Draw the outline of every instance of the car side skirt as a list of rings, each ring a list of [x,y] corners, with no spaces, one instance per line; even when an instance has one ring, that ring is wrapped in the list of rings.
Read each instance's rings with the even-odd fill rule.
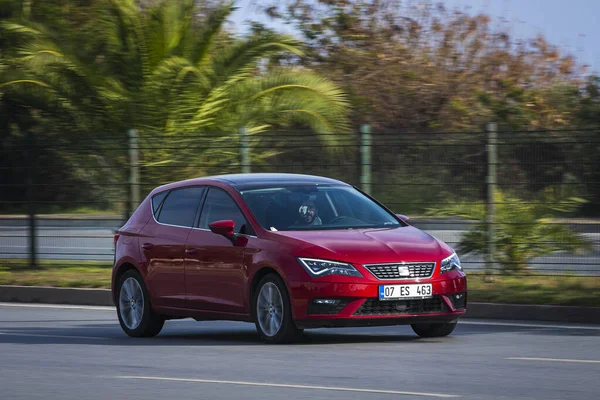
[[[173,319],[192,318],[198,321],[220,321],[218,320],[230,321],[253,322],[252,317],[247,314],[230,313],[217,311],[201,310],[170,307],[153,307],[153,310],[157,313],[164,316],[167,319]]]

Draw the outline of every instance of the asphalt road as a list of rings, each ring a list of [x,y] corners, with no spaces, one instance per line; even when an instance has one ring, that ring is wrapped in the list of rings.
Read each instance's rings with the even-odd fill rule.
[[[81,226],[39,226],[38,231],[38,253],[40,259],[55,260],[86,260],[113,261],[113,231],[118,225],[112,228],[102,224],[92,222]],[[539,257],[532,262],[532,269],[546,273],[569,270],[574,273],[600,274],[600,233],[594,232],[587,232],[582,234],[594,245],[593,250],[585,254],[577,255],[557,252],[549,256]],[[28,258],[28,227],[20,225],[0,225],[0,258],[23,259]],[[452,246],[456,245],[466,231],[458,229],[423,229]],[[482,257],[469,255],[461,258],[466,270],[479,270],[485,265]]]
[[[80,260],[113,261],[113,240],[114,230],[104,227],[87,226],[89,227],[38,227],[37,244],[39,258],[49,260]],[[19,226],[0,226],[0,258],[21,259],[27,259],[29,252],[28,228]]]
[[[124,336],[118,325],[114,310],[109,308],[44,308],[34,305],[0,304],[0,391],[2,399],[104,399],[256,399],[404,399],[453,398],[479,400],[491,399],[532,400],[598,399],[600,388],[600,326],[550,325],[462,320],[452,336],[440,339],[418,339],[408,327],[398,327],[322,330],[308,331],[299,344],[277,346],[261,344],[251,324],[227,322],[196,322],[189,320],[168,321],[162,333],[154,339],[134,339]]]

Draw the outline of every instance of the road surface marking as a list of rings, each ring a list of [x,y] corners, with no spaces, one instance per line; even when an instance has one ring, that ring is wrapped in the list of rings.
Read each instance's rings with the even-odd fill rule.
[[[0,335],[9,336],[13,336],[36,337],[43,337],[58,338],[81,339],[106,340],[110,338],[102,337],[85,336],[67,335],[41,334],[34,334],[15,332],[0,332]]]
[[[537,328],[565,329],[592,330],[600,330],[600,326],[590,326],[568,325],[561,325],[539,324],[528,323],[498,322],[492,322],[459,320],[458,325],[472,325],[495,326],[520,327]]]
[[[240,385],[248,386],[271,387],[314,390],[344,391],[353,392],[388,394],[429,397],[444,398],[456,398],[462,396],[448,394],[438,393],[412,392],[388,390],[370,389],[340,387],[322,386],[285,384],[241,381],[233,381],[202,379],[178,378],[143,376],[119,376],[115,378],[124,379],[151,380],[182,382],[209,383],[217,384]]]
[[[516,357],[510,357],[505,359],[509,360],[513,360],[532,361],[558,362],[575,363],[581,363],[600,364],[600,360],[588,360],[566,359],[544,358],[540,358]]]

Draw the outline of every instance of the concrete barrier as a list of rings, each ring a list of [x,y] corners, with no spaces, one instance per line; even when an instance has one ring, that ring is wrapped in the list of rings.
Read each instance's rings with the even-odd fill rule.
[[[40,214],[36,216],[38,227],[101,227],[115,229],[120,227],[126,222],[122,215],[111,213],[103,214]],[[453,230],[464,231],[469,230],[480,221],[449,217],[410,216],[408,223],[420,229],[429,230]],[[576,231],[583,233],[597,233],[600,219],[596,218],[571,218],[569,219],[555,219],[554,222],[563,224]],[[2,214],[0,217],[0,225],[5,226],[28,226],[28,215],[10,215]]]
[[[537,305],[504,304],[486,303],[475,303],[473,302],[468,304],[468,308],[466,313],[466,317],[471,318],[493,319],[516,320],[545,321],[596,324],[600,324],[600,307],[577,307],[571,306]]]
[[[44,303],[49,304],[67,304],[84,305],[107,306],[114,306],[110,290],[104,289],[64,288],[49,287],[27,286],[0,286],[0,302]]]
[[[470,302],[465,316],[468,318],[539,321],[600,324],[600,307],[583,307],[540,305],[528,305],[506,304],[484,303]],[[61,288],[51,287],[23,286],[0,286],[0,302],[12,302],[80,305],[114,306],[110,290],[102,289]]]

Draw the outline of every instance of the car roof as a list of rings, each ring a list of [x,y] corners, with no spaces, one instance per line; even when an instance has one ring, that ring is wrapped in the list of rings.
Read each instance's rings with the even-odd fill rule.
[[[230,174],[209,176],[181,181],[168,184],[155,189],[157,191],[163,189],[185,186],[208,184],[208,183],[216,181],[227,184],[238,190],[244,190],[252,188],[267,187],[279,185],[342,185],[349,186],[345,182],[325,177],[311,175],[284,173],[247,173],[243,174]]]
[[[341,181],[325,177],[299,174],[279,173],[250,173],[248,174],[235,174],[223,175],[212,177],[212,179],[219,180],[239,189],[261,186],[282,185],[297,185],[301,184],[314,185],[348,185]]]

